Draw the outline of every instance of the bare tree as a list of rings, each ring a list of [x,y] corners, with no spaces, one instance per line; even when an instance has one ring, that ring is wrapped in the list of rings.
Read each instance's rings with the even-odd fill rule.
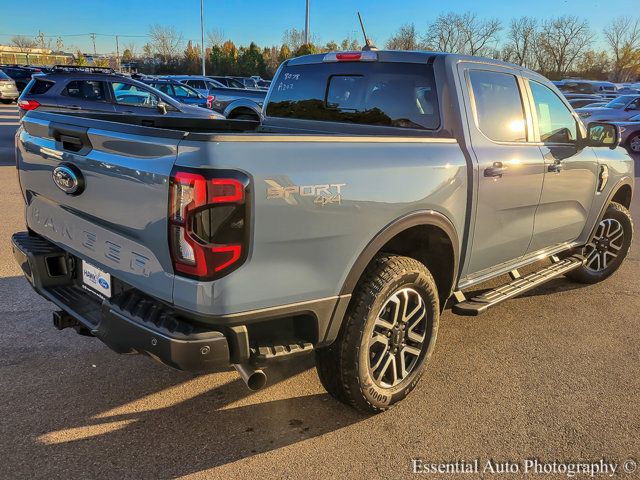
[[[221,47],[224,42],[224,34],[222,30],[217,29],[211,30],[207,32],[207,47],[211,48],[215,46]]]
[[[480,19],[475,13],[469,12],[462,14],[450,12],[438,16],[434,22],[430,24],[424,39],[428,49],[446,52],[474,55],[493,55],[498,41],[498,34],[502,27],[500,21],[496,19]]]
[[[463,42],[462,33],[459,27],[459,15],[451,12],[446,14],[440,14],[433,23],[429,25],[424,40],[426,47],[430,50],[443,52],[462,53],[463,47]]]
[[[37,47],[37,48],[46,49],[51,49],[51,39],[48,39],[42,31],[39,31],[35,39]]]
[[[604,30],[604,35],[613,55],[613,69],[614,81],[623,82],[631,80],[640,73],[640,18],[620,17],[611,22]]]
[[[178,33],[173,26],[162,26],[157,24],[150,27],[149,31],[150,45],[153,53],[159,55],[166,63],[169,59],[177,57],[181,53],[183,41],[182,34]]]
[[[536,19],[524,16],[525,17],[515,18],[511,20],[509,29],[507,33],[507,40],[503,48],[503,59],[528,68],[535,68],[536,62],[535,50],[537,41],[538,23]]]
[[[501,22],[497,19],[479,19],[475,13],[468,12],[460,16],[459,21],[459,26],[463,41],[464,49],[464,53],[471,55],[490,56],[490,52],[494,50],[498,40],[498,34],[502,28]]]
[[[417,31],[415,26],[412,22],[411,24],[406,24],[400,27],[398,31],[386,42],[386,48],[392,50],[415,50],[420,48],[421,46],[419,42]]]
[[[27,52],[28,50],[37,46],[36,41],[26,36],[19,35],[12,37],[11,42],[15,47],[19,48],[21,52]]]
[[[550,73],[559,78],[566,75],[575,65],[583,53],[589,49],[593,41],[593,37],[587,22],[575,16],[559,16],[545,21],[537,38],[537,49],[540,54],[537,59],[542,62],[539,67],[543,72]],[[543,55],[549,61],[544,61]],[[550,63],[551,69],[547,71],[548,67]]]
[[[64,50],[64,42],[62,38],[63,37],[57,37],[56,42],[56,51],[60,52]]]
[[[282,41],[283,45],[287,45],[288,48],[293,52],[298,50],[305,42],[305,35],[303,30],[297,30],[294,26],[290,29],[286,30],[283,34]]]

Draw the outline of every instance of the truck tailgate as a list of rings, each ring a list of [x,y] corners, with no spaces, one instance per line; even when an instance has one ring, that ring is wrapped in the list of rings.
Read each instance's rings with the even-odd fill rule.
[[[24,118],[17,140],[16,151],[20,183],[26,202],[26,219],[29,228],[80,258],[111,274],[117,279],[167,301],[172,301],[173,277],[167,238],[167,219],[169,179],[181,137],[181,132],[154,129],[54,114],[32,112]],[[60,166],[69,168],[80,180],[80,188],[75,192],[63,191],[65,179],[54,181],[54,170]]]

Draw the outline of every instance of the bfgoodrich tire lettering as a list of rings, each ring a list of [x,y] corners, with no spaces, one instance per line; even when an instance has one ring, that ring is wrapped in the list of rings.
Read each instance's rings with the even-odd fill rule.
[[[421,263],[411,258],[394,255],[379,255],[372,261],[355,290],[340,333],[333,345],[316,352],[318,373],[321,381],[327,390],[337,399],[362,411],[376,413],[383,411],[404,398],[413,390],[422,374],[426,362],[432,353],[436,338],[439,318],[439,303],[436,285],[428,269]],[[391,364],[396,368],[397,376],[390,372]],[[389,363],[386,370],[382,371],[385,363]]]

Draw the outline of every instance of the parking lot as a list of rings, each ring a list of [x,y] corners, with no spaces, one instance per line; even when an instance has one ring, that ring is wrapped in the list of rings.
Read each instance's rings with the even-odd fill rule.
[[[2,457],[1,478],[245,478],[271,476],[277,478],[395,478],[411,476],[411,458],[432,462],[487,460],[521,462],[526,459],[584,461],[640,459],[640,279],[640,243],[637,238],[623,267],[609,280],[593,286],[578,285],[561,278],[478,317],[461,317],[445,311],[434,356],[415,392],[393,410],[374,417],[360,415],[334,400],[321,388],[311,357],[271,370],[267,388],[251,394],[233,370],[198,376],[171,370],[144,357],[116,355],[98,340],[80,336],[70,329],[60,332],[51,325],[53,306],[34,294],[11,256],[10,235],[24,228],[21,197],[14,167],[13,140],[18,118],[16,106],[0,105],[0,174],[2,178],[0,244],[0,419],[0,449]],[[631,209],[639,225],[640,198],[637,194]]]

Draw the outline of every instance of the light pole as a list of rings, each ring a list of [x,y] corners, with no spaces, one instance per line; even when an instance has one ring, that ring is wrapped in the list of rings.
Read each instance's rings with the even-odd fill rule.
[[[205,66],[205,51],[204,40],[205,36],[204,31],[204,0],[201,0],[200,3],[201,28],[201,47],[202,69],[202,75],[204,76],[206,75]]]
[[[310,0],[306,0],[306,6],[305,25],[305,29],[304,33],[305,39],[305,44],[309,45],[309,32],[310,24],[309,20],[310,14]]]

